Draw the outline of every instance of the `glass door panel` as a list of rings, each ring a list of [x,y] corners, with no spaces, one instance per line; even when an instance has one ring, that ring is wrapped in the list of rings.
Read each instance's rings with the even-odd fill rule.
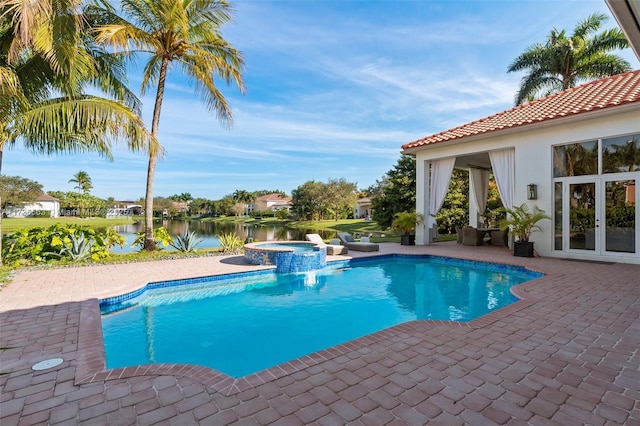
[[[636,190],[636,180],[610,180],[605,182],[606,201],[605,210],[606,225],[605,236],[605,249],[607,252],[636,253],[636,244],[635,240],[636,232],[636,204],[635,200]]]
[[[596,182],[569,183],[569,249],[596,251],[596,232],[598,227],[598,223],[596,215]]]

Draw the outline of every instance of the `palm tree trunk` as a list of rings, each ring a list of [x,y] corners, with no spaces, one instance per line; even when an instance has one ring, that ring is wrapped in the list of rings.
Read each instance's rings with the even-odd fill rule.
[[[156,247],[153,231],[153,187],[154,177],[157,159],[157,153],[150,149],[147,176],[145,203],[145,232],[144,249],[148,251],[154,251]],[[167,70],[169,58],[163,58],[160,70],[157,93],[154,108],[152,126],[151,132],[153,137],[157,139],[160,115],[165,85]]]

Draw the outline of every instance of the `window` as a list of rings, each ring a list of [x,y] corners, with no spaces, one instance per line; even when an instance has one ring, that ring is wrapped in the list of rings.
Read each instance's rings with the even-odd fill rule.
[[[603,173],[614,173],[640,171],[640,134],[625,136],[606,139],[602,140],[602,151]]]
[[[553,147],[554,177],[581,176],[598,174],[598,141],[590,141],[586,142],[557,146]]]

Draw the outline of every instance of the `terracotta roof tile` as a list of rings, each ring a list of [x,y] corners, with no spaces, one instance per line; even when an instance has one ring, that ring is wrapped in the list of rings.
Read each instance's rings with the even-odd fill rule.
[[[45,193],[43,193],[37,197],[36,201],[59,201],[58,199]]]
[[[640,102],[640,69],[622,74],[591,82],[554,94],[539,100],[533,101],[470,123],[417,140],[403,145],[403,149],[415,148],[462,138],[551,120],[632,103]]]

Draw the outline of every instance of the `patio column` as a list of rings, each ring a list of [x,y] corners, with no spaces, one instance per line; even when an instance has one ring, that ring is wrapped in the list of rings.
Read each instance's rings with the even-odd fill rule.
[[[426,218],[429,214],[428,199],[429,201],[429,187],[428,183],[429,175],[429,163],[424,160],[416,160],[416,212],[421,214]],[[416,226],[416,245],[424,245],[430,243],[429,234],[426,230],[426,223]]]

